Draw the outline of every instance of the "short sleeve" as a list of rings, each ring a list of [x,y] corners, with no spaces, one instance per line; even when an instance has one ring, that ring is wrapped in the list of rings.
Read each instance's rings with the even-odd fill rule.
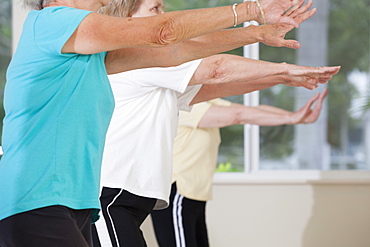
[[[133,79],[139,85],[142,87],[151,88],[156,88],[160,87],[170,89],[175,91],[179,93],[183,93],[185,92],[192,77],[202,60],[201,59],[184,63],[178,66],[168,67],[157,67],[141,69],[133,70],[125,72],[124,73],[125,76]]]
[[[204,115],[212,105],[211,103],[207,102],[204,102],[193,105],[191,112],[180,111],[179,114],[179,126],[184,126],[194,128],[196,129]]]
[[[180,111],[179,116],[179,126],[184,126],[193,128],[197,128],[199,124],[199,123],[205,114],[212,105],[219,106],[229,106],[233,103],[230,101],[218,98],[205,102],[202,102],[194,105],[193,104],[191,112]]]
[[[229,106],[233,103],[231,102],[230,101],[219,98],[217,98],[209,101],[210,103],[211,104],[217,106]]]
[[[186,111],[191,111],[192,107],[190,104],[193,99],[197,94],[201,88],[203,86],[201,85],[196,85],[192,86],[188,86],[183,94],[177,93],[178,102],[178,106],[179,110]]]
[[[75,31],[85,17],[92,12],[90,11],[78,9],[67,7],[49,7],[39,11],[35,12],[37,16],[35,18],[34,27],[33,25],[34,40],[36,45],[40,50],[51,53],[62,55],[61,51],[64,45]]]

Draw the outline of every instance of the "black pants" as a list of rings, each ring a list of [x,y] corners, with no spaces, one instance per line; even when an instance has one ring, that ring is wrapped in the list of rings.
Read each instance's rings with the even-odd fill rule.
[[[150,213],[154,207],[156,202],[156,199],[138,196],[122,189],[110,188],[104,187],[100,198],[104,220],[105,220],[111,242],[113,247],[147,247],[140,227],[143,222]]]
[[[50,206],[17,214],[4,219],[0,221],[0,246],[3,247],[73,247],[83,247],[92,246],[91,229],[91,209],[79,210],[74,210],[64,206]]]
[[[205,213],[206,201],[199,201],[186,198],[178,194],[175,183],[171,187],[170,205],[168,208],[161,210],[154,210],[151,214],[156,237],[160,247],[209,247],[207,230],[206,228]]]

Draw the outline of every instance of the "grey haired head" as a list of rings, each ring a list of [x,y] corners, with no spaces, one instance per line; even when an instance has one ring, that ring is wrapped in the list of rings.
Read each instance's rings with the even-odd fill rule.
[[[35,10],[39,10],[43,9],[43,7],[47,4],[48,4],[54,0],[23,0],[23,3],[25,7],[31,9]]]

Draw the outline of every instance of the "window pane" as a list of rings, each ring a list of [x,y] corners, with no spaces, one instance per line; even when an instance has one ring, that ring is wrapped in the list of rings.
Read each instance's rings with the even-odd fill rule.
[[[217,171],[230,172],[240,172],[244,171],[244,132],[243,125],[236,125],[232,126],[226,127],[220,129],[221,135],[221,139],[222,141],[219,150],[218,164],[219,163]],[[239,96],[235,96],[224,98],[227,100],[231,101],[235,103],[243,104],[243,95]]]
[[[230,126],[232,127],[221,128],[221,136],[222,142],[220,146],[219,153],[219,162],[218,171],[244,171],[244,145],[243,126]],[[230,5],[234,4],[236,2],[233,0],[188,0],[184,1],[180,0],[165,0],[165,3],[167,11],[200,8],[212,7]],[[225,99],[233,102],[243,104],[243,96],[237,96],[233,97],[229,97]],[[230,54],[243,55],[243,49],[242,47],[229,52]]]
[[[1,121],[0,126],[0,136],[2,131],[2,120],[4,116],[3,101],[5,78],[6,70],[10,61],[11,57],[11,4],[12,4],[10,0],[0,0],[0,14],[1,12],[0,19],[0,117]]]
[[[321,85],[319,89],[312,91],[305,89],[280,86],[260,91],[260,103],[281,107],[288,110],[296,110],[303,106],[308,99],[323,88],[328,86],[329,92],[319,120],[314,124],[294,126],[260,127],[260,169],[322,169],[327,170],[370,169],[370,122],[369,51],[370,9],[368,0],[347,1],[343,0],[322,0],[315,2],[318,12],[310,19],[301,25],[299,29],[288,35],[297,38],[303,46],[297,51],[281,48],[273,48],[260,45],[260,59],[270,61],[294,63],[313,66],[332,65],[342,65],[342,70],[326,85]]]

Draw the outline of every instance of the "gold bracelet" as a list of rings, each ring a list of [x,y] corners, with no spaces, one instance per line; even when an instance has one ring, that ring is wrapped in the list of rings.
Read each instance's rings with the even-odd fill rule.
[[[258,0],[255,1],[255,2],[259,9],[261,13],[261,15],[263,19],[264,25],[266,25],[266,20],[265,15],[263,9]]]
[[[238,16],[236,10],[237,3],[236,5],[236,3],[232,5],[232,8],[234,16],[234,27],[236,27],[238,23]]]

